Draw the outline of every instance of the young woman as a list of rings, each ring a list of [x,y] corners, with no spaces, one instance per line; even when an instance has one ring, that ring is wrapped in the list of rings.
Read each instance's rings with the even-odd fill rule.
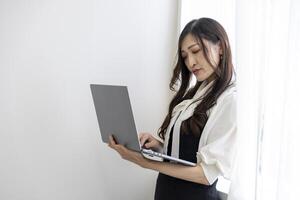
[[[216,187],[217,180],[220,175],[230,179],[230,177],[235,157],[236,137],[236,93],[231,52],[228,37],[223,27],[215,20],[208,18],[201,18],[197,20],[193,20],[186,25],[179,38],[178,45],[178,60],[173,72],[173,76],[170,83],[170,88],[172,91],[177,84],[179,87],[169,106],[169,111],[158,132],[160,140],[148,133],[140,133],[140,141],[143,146],[147,148],[162,148],[164,153],[198,164],[194,167],[186,166],[167,161],[159,162],[146,159],[140,154],[129,150],[123,146],[115,143],[111,136],[109,146],[114,149],[120,154],[122,158],[132,162],[144,168],[155,170],[159,172],[156,185],[155,198],[157,200],[175,199],[202,200],[212,200],[219,199]],[[198,80],[194,86],[189,86],[193,75]]]

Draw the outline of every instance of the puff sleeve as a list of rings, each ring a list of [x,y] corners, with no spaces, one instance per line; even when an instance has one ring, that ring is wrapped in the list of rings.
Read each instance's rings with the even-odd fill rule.
[[[219,176],[223,176],[226,178],[230,179],[230,175],[232,170],[235,157],[237,137],[237,124],[236,120],[237,116],[236,94],[235,90],[222,96],[220,96],[215,106],[211,110],[206,124],[202,133],[197,154],[197,163],[201,165],[203,169],[205,175],[210,184],[213,184],[218,177]]]

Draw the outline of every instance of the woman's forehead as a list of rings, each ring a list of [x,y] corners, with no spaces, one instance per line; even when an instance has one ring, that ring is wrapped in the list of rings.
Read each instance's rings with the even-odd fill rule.
[[[181,46],[181,51],[184,51],[188,49],[193,47],[194,46],[199,46],[201,47],[203,42],[205,46],[209,44],[209,41],[203,38],[197,38],[191,34],[189,34],[185,36],[182,41]],[[201,41],[202,39],[202,42]]]

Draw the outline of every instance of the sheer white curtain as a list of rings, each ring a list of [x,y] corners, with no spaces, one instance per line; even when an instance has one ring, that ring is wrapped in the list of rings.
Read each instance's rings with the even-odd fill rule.
[[[214,0],[209,2],[202,0],[181,0],[181,7],[182,25],[190,19],[205,16],[215,18],[224,26],[228,33],[232,47],[235,67],[237,72],[238,90],[238,112],[239,150],[238,163],[227,199],[250,200],[290,200],[299,199],[300,191],[297,187],[300,180],[300,161],[298,153],[300,149],[300,131],[297,125],[300,124],[298,117],[300,110],[299,104],[300,100],[300,58],[300,12],[300,0],[255,0],[251,1],[241,0]]]
[[[258,141],[257,165],[255,199],[258,200],[265,200],[269,199],[278,200],[289,200],[299,199],[300,191],[297,187],[299,184],[299,172],[300,162],[297,152],[300,152],[300,145],[297,145],[300,138],[297,123],[299,124],[300,120],[297,119],[300,112],[299,102],[300,98],[300,80],[298,76],[300,64],[298,56],[300,55],[300,40],[298,36],[300,33],[300,2],[297,0],[276,0],[272,1],[237,1],[236,5],[237,15],[237,25],[236,23],[238,50],[237,49],[238,70],[239,78],[240,82],[246,82],[247,87],[257,91],[258,97],[257,127]],[[249,76],[254,76],[248,83],[243,78]],[[256,107],[250,100],[248,103],[250,107]],[[246,89],[240,86],[240,91]],[[248,126],[252,126],[251,122]]]
[[[300,145],[297,144],[300,138],[297,123],[299,124],[300,120],[297,119],[300,112],[299,106],[300,94],[300,80],[298,76],[300,64],[298,56],[300,56],[300,40],[298,36],[300,33],[300,14],[299,16],[300,2],[297,0],[277,0],[275,1],[256,2],[255,6],[261,8],[262,12],[257,15],[261,19],[256,22],[261,28],[262,37],[255,37],[254,39],[260,42],[258,48],[262,49],[260,59],[262,63],[257,70],[261,75],[261,79],[259,83],[259,88],[261,88],[261,97],[260,101],[261,109],[261,130],[259,133],[259,144],[256,200],[272,199],[277,200],[299,199],[300,191],[297,187],[298,183],[300,162],[297,152],[300,152]]]

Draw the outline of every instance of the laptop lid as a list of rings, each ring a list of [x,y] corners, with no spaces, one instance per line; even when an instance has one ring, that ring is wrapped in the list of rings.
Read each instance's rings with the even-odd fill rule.
[[[108,143],[109,139],[109,135],[113,135],[117,143],[121,144],[130,149],[136,151],[140,151],[140,146],[131,106],[127,86],[103,85],[91,84],[90,86],[96,112],[101,135],[102,141]]]

